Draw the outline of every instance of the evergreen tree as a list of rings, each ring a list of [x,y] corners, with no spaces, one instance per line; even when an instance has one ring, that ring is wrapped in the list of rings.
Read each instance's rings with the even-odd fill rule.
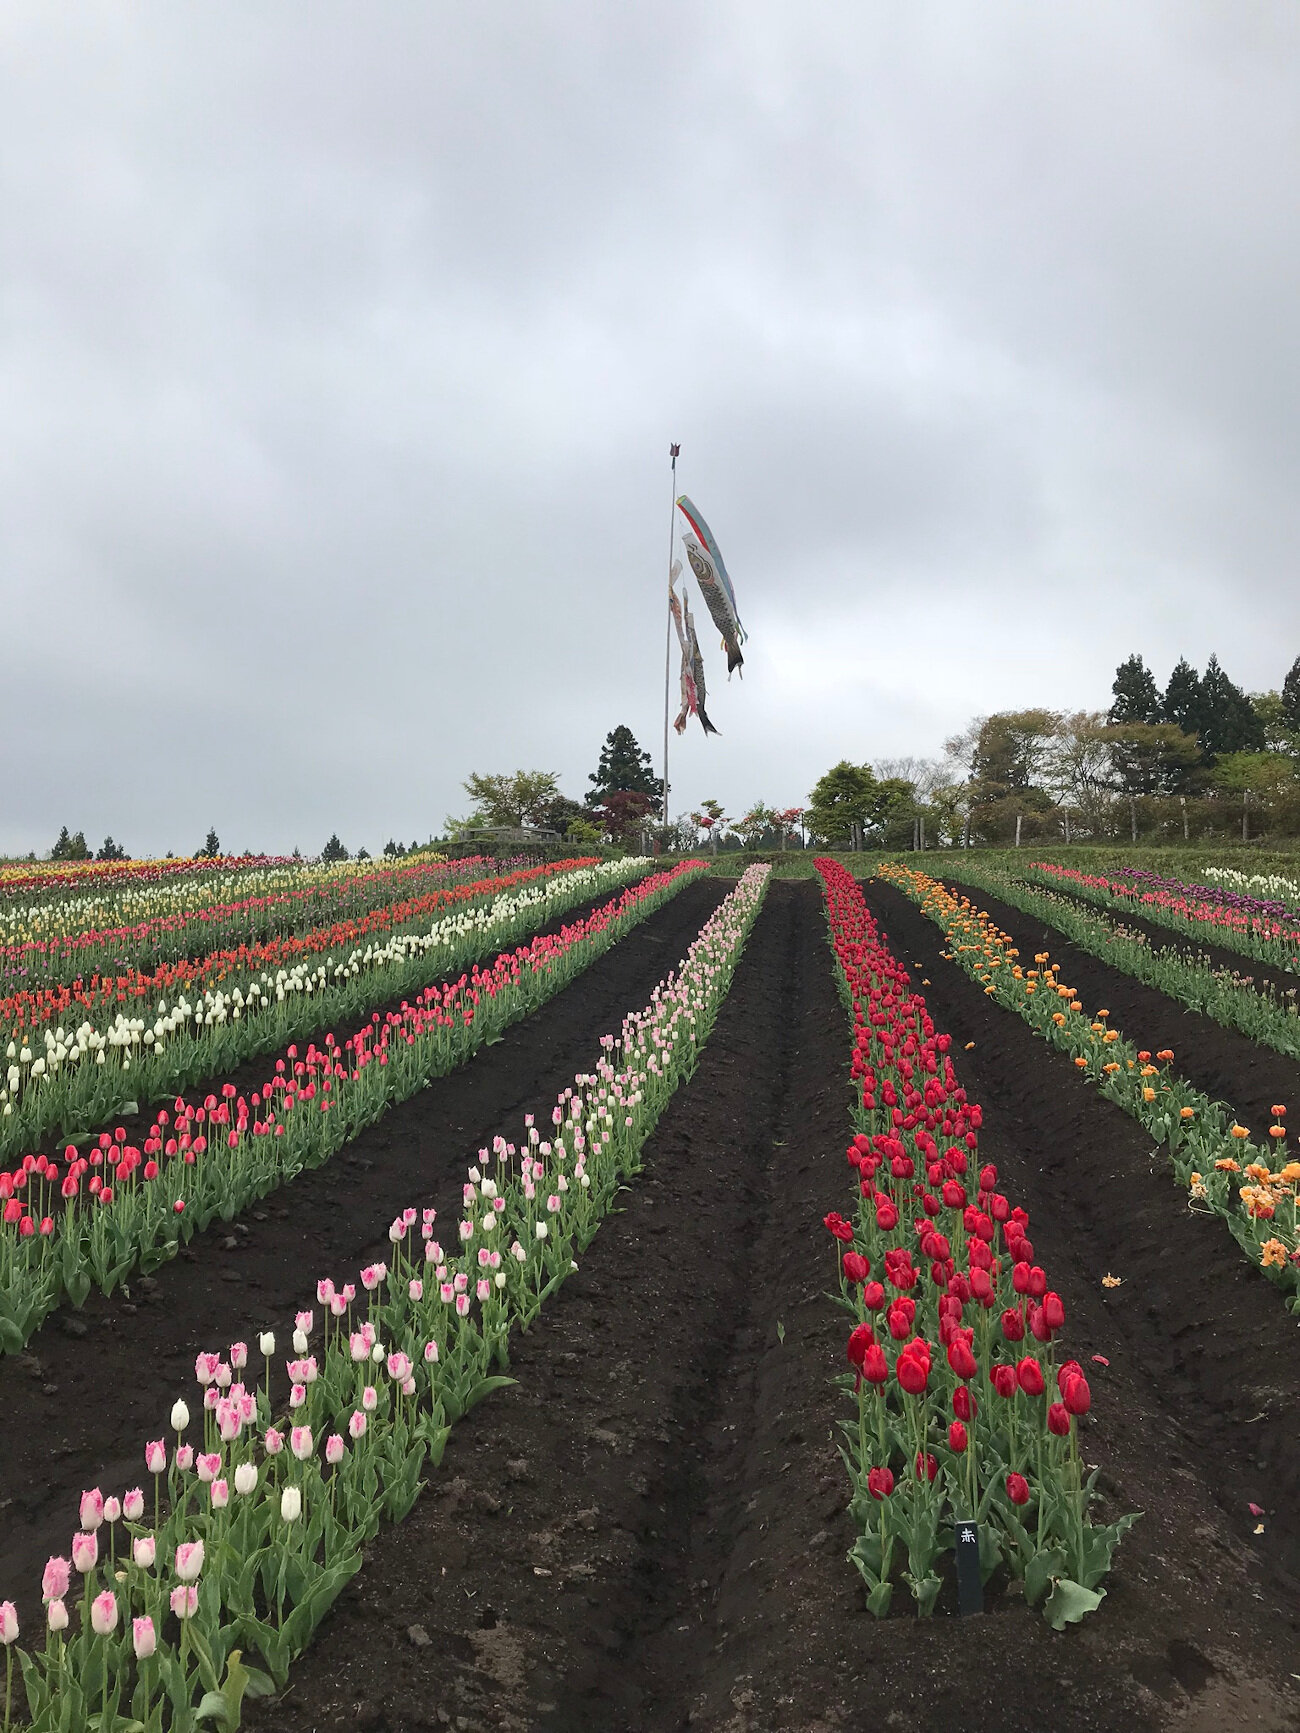
[[[1300,657],[1297,657],[1286,677],[1281,690],[1282,710],[1286,726],[1296,732],[1300,733]]]
[[[1112,689],[1114,700],[1108,714],[1110,724],[1136,724],[1153,725],[1161,722],[1161,700],[1159,691],[1151,672],[1146,668],[1141,654],[1133,654],[1118,667]]]
[[[629,727],[620,725],[608,734],[601,752],[597,771],[588,777],[592,786],[586,797],[587,806],[594,807],[604,804],[610,795],[618,793],[634,793],[647,796],[650,801],[649,812],[656,814],[661,810],[663,788],[662,781],[654,776],[650,753],[642,750]]]
[[[1202,726],[1200,732],[1201,747],[1209,763],[1226,754],[1261,751],[1264,745],[1263,729],[1244,691],[1235,685],[1220,665],[1216,655],[1211,655],[1201,686]]]
[[[51,851],[51,860],[65,860],[70,858],[71,840],[68,828],[65,824],[61,829],[59,836]]]
[[[1161,720],[1178,728],[1182,733],[1199,737],[1202,731],[1203,718],[1202,701],[1202,684],[1196,669],[1181,657],[1172,671],[1163,697]]]
[[[96,857],[102,861],[111,861],[124,860],[128,858],[127,853],[123,848],[116,844],[110,833],[106,838]]]
[[[219,838],[214,828],[210,828],[203,847],[196,852],[195,858],[217,859],[221,853],[221,847]]]
[[[336,834],[332,834],[321,852],[320,858],[322,862],[333,862],[347,860],[349,856],[348,851]]]

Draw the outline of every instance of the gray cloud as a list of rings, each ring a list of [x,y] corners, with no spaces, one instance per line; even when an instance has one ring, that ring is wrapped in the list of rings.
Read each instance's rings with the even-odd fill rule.
[[[1216,651],[1244,685],[1276,685],[1300,647],[1296,185],[1300,16],[1287,4],[844,7],[551,5],[76,8],[30,2],[7,9],[0,40],[0,688],[6,753],[0,848],[45,847],[62,822],[145,849],[191,849],[214,822],[228,844],[316,849],[334,827],[354,846],[436,829],[470,769],[549,766],[580,794],[603,734],[622,720],[659,751],[669,438],[683,441],[682,483],[710,517],[730,564],[751,638],[744,681],[728,683],[706,632],[717,741],[691,734],[674,751],[675,800],[795,803],[834,758],[931,751],[973,712],[1026,702],[1104,704],[1117,660],[1140,648],[1157,670]]]

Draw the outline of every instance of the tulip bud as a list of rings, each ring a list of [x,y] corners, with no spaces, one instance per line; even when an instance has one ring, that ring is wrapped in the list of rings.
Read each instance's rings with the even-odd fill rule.
[[[328,1437],[325,1448],[325,1460],[331,1465],[337,1465],[342,1459],[344,1452],[344,1442],[341,1435],[333,1434]]]
[[[204,1560],[204,1541],[198,1541],[180,1543],[176,1548],[174,1561],[176,1574],[182,1583],[193,1583],[202,1571]]]
[[[237,1494],[245,1496],[251,1493],[256,1487],[258,1478],[258,1471],[256,1465],[251,1462],[243,1462],[236,1467],[234,1474],[234,1488]]]
[[[98,1528],[104,1519],[105,1503],[102,1492],[96,1488],[82,1493],[80,1501],[80,1518],[82,1529],[92,1532]]]
[[[133,1618],[132,1635],[134,1653],[137,1660],[142,1661],[151,1658],[156,1650],[156,1635],[152,1618],[145,1616]]]
[[[1006,1478],[1006,1491],[1011,1502],[1019,1506],[1027,1503],[1030,1496],[1030,1490],[1026,1479],[1018,1473],[1011,1473]]]
[[[11,1601],[0,1602],[0,1643],[7,1647],[15,1641],[19,1634],[19,1626],[16,1608]]]
[[[259,1350],[264,1357],[269,1358],[275,1354],[275,1335],[271,1332],[261,1332],[258,1338]]]
[[[116,1627],[118,1617],[118,1608],[115,1596],[111,1591],[106,1590],[94,1599],[91,1606],[91,1627],[98,1636],[109,1636]]]
[[[308,1347],[308,1339],[306,1333],[299,1329],[295,1329],[292,1338],[292,1342],[295,1353],[301,1356],[306,1354]]]
[[[276,1429],[272,1427],[267,1429],[264,1441],[266,1451],[269,1456],[279,1455],[283,1448],[283,1435]]]
[[[145,1458],[147,1471],[156,1475],[165,1472],[166,1466],[166,1454],[165,1445],[162,1440],[147,1442],[145,1449]]]
[[[47,1608],[47,1623],[50,1631],[57,1633],[67,1629],[69,1621],[69,1616],[64,1602],[60,1597],[50,1601]]]
[[[184,1620],[194,1615],[198,1605],[198,1590],[194,1585],[183,1583],[172,1589],[169,1603],[172,1611],[178,1618]]]
[[[128,1522],[137,1522],[141,1520],[144,1510],[144,1500],[142,1490],[138,1488],[134,1488],[127,1491],[122,1502],[122,1513]]]
[[[189,1409],[183,1400],[179,1399],[174,1403],[171,1413],[170,1422],[172,1429],[180,1433],[188,1427],[190,1420]]]
[[[156,1558],[156,1541],[153,1535],[135,1537],[132,1546],[132,1556],[134,1564],[140,1569],[152,1569]]]
[[[301,1515],[301,1491],[295,1486],[286,1486],[283,1490],[281,1500],[281,1519],[287,1523],[297,1522]]]
[[[210,1490],[211,1506],[215,1509],[223,1509],[227,1507],[229,1502],[229,1487],[226,1478],[212,1480]]]
[[[1071,1423],[1069,1413],[1061,1402],[1053,1402],[1049,1407],[1047,1413],[1047,1423],[1049,1431],[1054,1435],[1062,1437],[1068,1436]]]
[[[75,1533],[72,1542],[72,1563],[79,1573],[85,1576],[93,1570],[98,1560],[98,1543],[96,1533]]]
[[[292,1453],[297,1460],[304,1461],[312,1455],[314,1448],[314,1441],[310,1426],[296,1426],[291,1429],[290,1441]]]
[[[45,1601],[60,1600],[67,1594],[70,1585],[71,1565],[70,1560],[59,1557],[51,1557],[48,1561],[43,1575],[42,1586],[42,1597]]]

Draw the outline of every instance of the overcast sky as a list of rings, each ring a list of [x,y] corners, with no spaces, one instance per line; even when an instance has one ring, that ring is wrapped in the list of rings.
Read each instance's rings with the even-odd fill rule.
[[[1026,705],[1104,707],[1117,661],[1140,649],[1162,682],[1180,653],[1202,666],[1212,650],[1247,689],[1277,687],[1299,649],[1300,10],[1291,0],[1169,4],[671,3],[74,4],[5,0],[0,38],[0,852],[47,848],[62,823],[143,851],[193,851],[212,823],[226,846],[316,852],[335,828],[352,848],[438,831],[470,770],[551,769],[580,797],[607,730],[624,721],[660,756],[671,440],[682,441],[679,482],[711,520],[750,636],[743,680],[728,681],[714,630],[700,622],[717,739],[674,737],[673,804],[798,804],[832,761],[932,753],[974,713]]]

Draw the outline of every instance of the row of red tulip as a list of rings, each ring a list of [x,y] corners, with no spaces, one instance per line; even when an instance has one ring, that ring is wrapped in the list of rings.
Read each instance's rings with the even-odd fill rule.
[[[1134,1518],[1092,1522],[1093,1480],[1085,1477],[1077,1432],[1092,1403],[1089,1383],[1078,1360],[1059,1355],[1067,1309],[1035,1260],[1028,1215],[1000,1190],[996,1167],[979,1159],[980,1110],[959,1083],[946,1034],[938,1032],[906,972],[881,938],[858,885],[837,862],[818,860],[843,998],[852,1013],[856,1132],[847,1150],[856,1196],[852,1216],[825,1219],[838,1248],[841,1299],[854,1321],[847,1345],[854,1418],[844,1427],[858,1539],[850,1555],[866,1584],[868,1608],[883,1617],[899,1570],[922,1614],[932,1612],[944,1584],[943,1556],[971,1554],[970,1583],[1010,1575],[1057,1629],[1096,1608],[1114,1548]]]

